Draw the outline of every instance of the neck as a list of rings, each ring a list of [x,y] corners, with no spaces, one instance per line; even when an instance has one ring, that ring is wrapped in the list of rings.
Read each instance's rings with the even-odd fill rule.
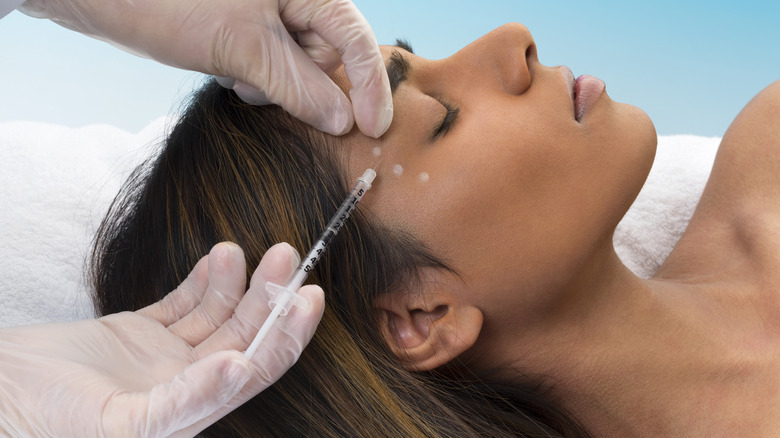
[[[553,393],[595,436],[705,436],[711,424],[712,409],[723,408],[735,390],[742,392],[746,373],[755,376],[759,360],[734,345],[745,340],[734,333],[724,334],[724,321],[728,319],[723,305],[693,286],[637,278],[621,263],[611,246],[583,270],[558,306],[532,325],[527,326],[510,338],[496,339],[503,348],[504,369],[522,370],[524,374],[550,376]],[[726,412],[745,412],[732,406]]]

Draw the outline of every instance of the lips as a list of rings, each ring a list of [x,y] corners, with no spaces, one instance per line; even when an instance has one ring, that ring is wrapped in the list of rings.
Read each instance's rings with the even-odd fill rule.
[[[557,69],[562,75],[566,84],[568,84],[567,92],[572,103],[574,119],[580,123],[586,114],[596,102],[605,90],[605,85],[603,81],[593,76],[587,75],[583,75],[576,79],[569,68],[565,66],[559,66]]]
[[[593,76],[588,75],[584,75],[577,78],[572,85],[573,98],[574,104],[575,120],[580,123],[583,118],[605,90],[605,85],[603,81]]]

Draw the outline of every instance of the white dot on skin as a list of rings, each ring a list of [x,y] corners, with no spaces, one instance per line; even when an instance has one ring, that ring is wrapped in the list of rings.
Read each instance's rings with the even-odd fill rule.
[[[374,147],[372,152],[375,157],[379,157],[380,156],[382,152],[381,147],[377,146],[378,147]]]
[[[429,174],[426,172],[421,172],[418,176],[418,180],[423,183],[428,182],[429,178]]]
[[[394,175],[399,176],[401,176],[403,173],[403,167],[399,164],[395,164],[393,167],[393,171]]]

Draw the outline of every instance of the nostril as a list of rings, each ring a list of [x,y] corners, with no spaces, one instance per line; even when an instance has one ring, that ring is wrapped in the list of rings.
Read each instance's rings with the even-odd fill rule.
[[[525,54],[526,61],[528,62],[536,57],[536,47],[534,43],[531,44],[530,43],[526,49]]]
[[[528,90],[532,81],[532,68],[534,52],[533,44],[519,47],[517,46],[510,48],[509,53],[503,48],[500,54],[500,63],[503,76],[502,80],[505,91],[510,94],[517,95],[522,94]]]

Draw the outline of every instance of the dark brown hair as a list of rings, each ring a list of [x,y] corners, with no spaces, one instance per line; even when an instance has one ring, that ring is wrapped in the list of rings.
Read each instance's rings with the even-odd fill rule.
[[[238,243],[245,252],[248,269],[256,267],[265,251],[276,242],[287,241],[302,252],[309,249],[350,188],[339,159],[338,140],[306,127],[276,106],[257,107],[246,104],[211,80],[194,97],[155,157],[137,169],[114,202],[97,235],[91,266],[95,305],[99,314],[138,309],[162,298],[182,281],[196,262],[216,243],[227,240]],[[316,334],[296,365],[280,381],[204,432],[204,436],[233,437],[411,437],[588,436],[578,423],[545,396],[545,391],[531,379],[527,385],[501,385],[473,377],[465,369],[419,373],[406,371],[380,338],[373,297],[413,284],[422,268],[449,269],[411,235],[387,228],[358,208],[307,281],[320,284],[326,292],[326,309]]]

